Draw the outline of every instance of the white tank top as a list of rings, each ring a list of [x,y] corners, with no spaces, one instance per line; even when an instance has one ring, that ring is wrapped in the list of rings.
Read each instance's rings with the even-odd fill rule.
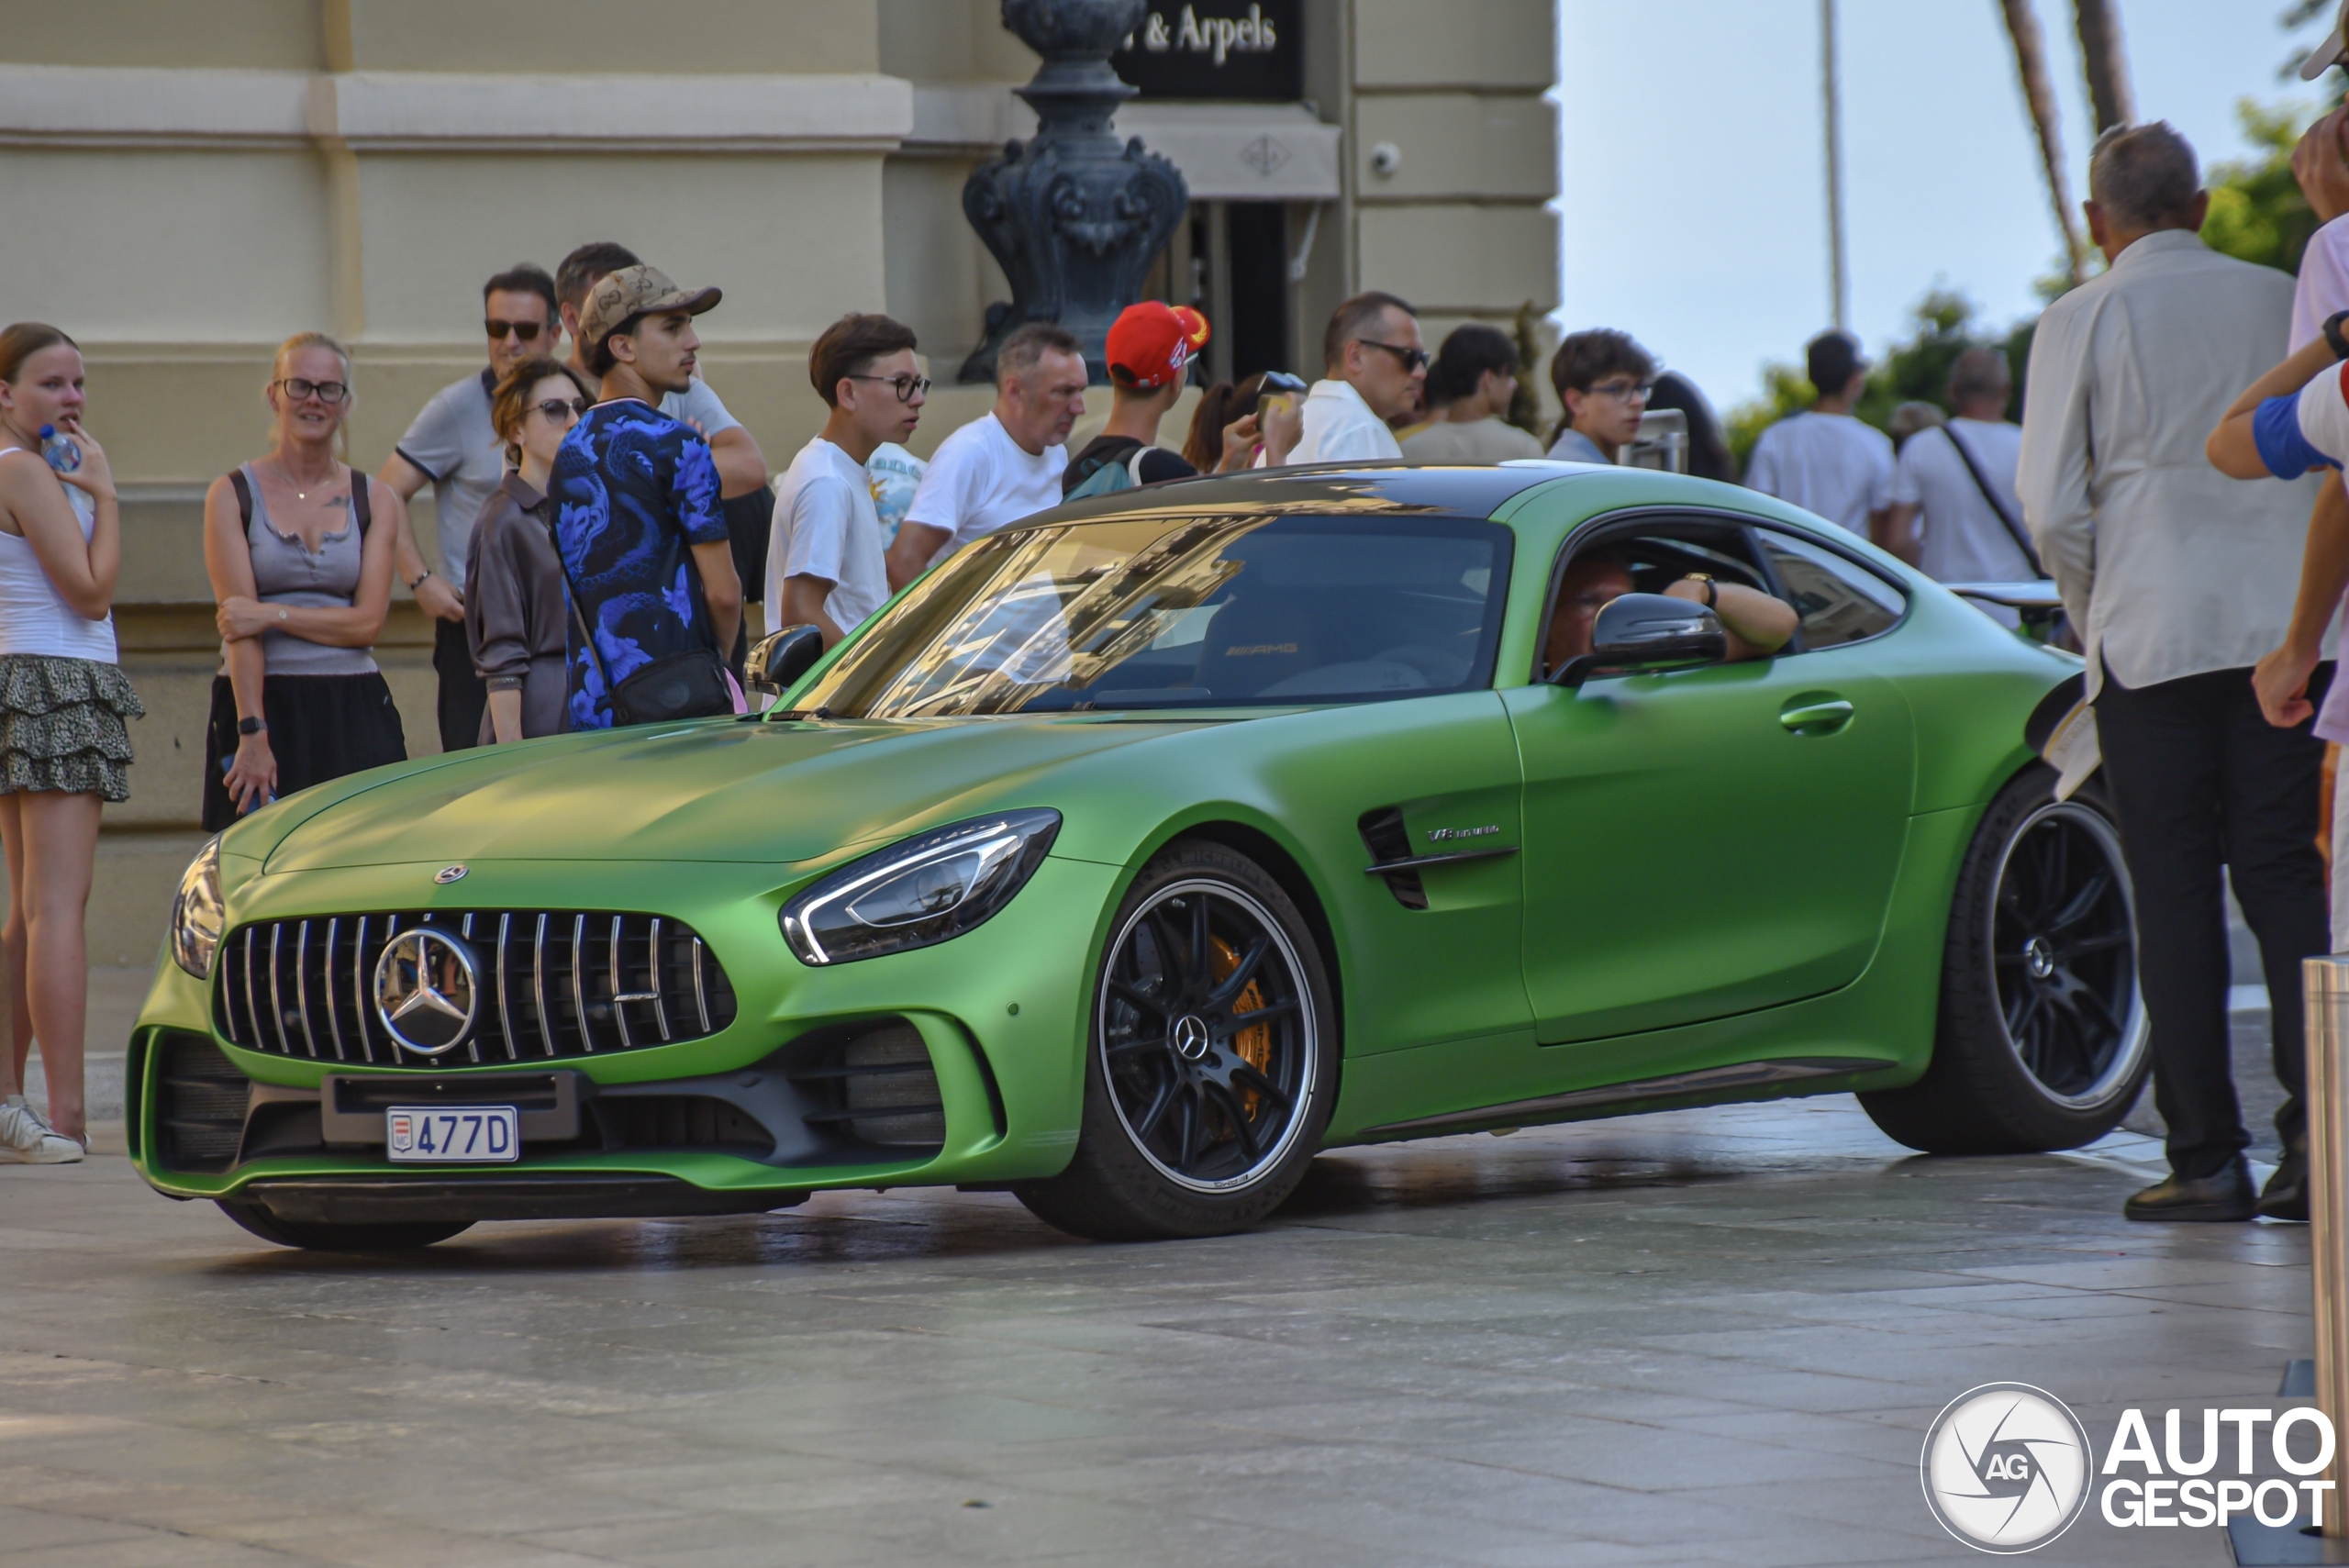
[[[80,615],[64,601],[48,577],[28,539],[0,531],[0,654],[34,654],[73,658],[109,663],[119,662],[111,614],[94,621]],[[61,483],[87,541],[95,528],[95,503],[84,491]],[[0,456],[27,449],[0,449]]]

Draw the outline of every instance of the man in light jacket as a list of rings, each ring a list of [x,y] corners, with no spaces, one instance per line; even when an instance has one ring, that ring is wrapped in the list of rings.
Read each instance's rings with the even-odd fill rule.
[[[2235,486],[2209,464],[2203,443],[2238,394],[2283,356],[2294,288],[2289,275],[2217,255],[2198,238],[2207,205],[2191,147],[2164,122],[2108,132],[2091,160],[2087,223],[2110,269],[2050,306],[2033,338],[2018,484],[2026,523],[2083,639],[2110,793],[2120,819],[2139,920],[2139,977],[2150,1023],[2157,1106],[2168,1129],[2169,1178],[2130,1197],[2123,1211],[2132,1219],[2210,1220],[2305,1217],[2305,1111],[2300,960],[2329,950],[2324,868],[2316,850],[2321,746],[2306,723],[2282,730],[2264,721],[2252,684],[2253,665],[2285,639],[2315,483]],[[2260,945],[2270,999],[2275,1068],[2288,1097],[2277,1118],[2288,1158],[2257,1198],[2242,1152],[2248,1143],[2231,1073],[2223,865]],[[2329,662],[2310,685],[2320,704]]]

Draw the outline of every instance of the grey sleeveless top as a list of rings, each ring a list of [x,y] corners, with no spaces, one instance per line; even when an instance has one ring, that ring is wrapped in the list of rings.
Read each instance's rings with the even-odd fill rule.
[[[260,483],[250,463],[241,466],[252,497],[252,516],[247,533],[256,592],[262,602],[296,607],[348,607],[352,602],[361,578],[362,546],[354,518],[324,538],[320,550],[314,555],[298,539],[280,534],[270,518]],[[353,675],[377,672],[370,649],[332,647],[274,629],[264,632],[262,638],[267,675]]]

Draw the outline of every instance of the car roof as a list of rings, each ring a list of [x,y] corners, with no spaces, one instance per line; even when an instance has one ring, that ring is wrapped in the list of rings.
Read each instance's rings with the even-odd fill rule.
[[[1513,497],[1538,485],[1578,474],[1603,475],[1625,471],[1538,460],[1515,460],[1499,465],[1432,467],[1398,462],[1306,465],[1192,478],[1129,489],[1058,506],[1023,520],[1012,528],[1179,512],[1319,511],[1437,514],[1486,517]]]

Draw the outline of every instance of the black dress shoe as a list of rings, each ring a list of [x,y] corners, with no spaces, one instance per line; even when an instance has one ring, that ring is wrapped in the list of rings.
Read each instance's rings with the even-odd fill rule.
[[[2134,1221],[2227,1222],[2248,1220],[2254,1215],[2257,1203],[2247,1163],[2240,1154],[2220,1172],[2201,1178],[2181,1178],[2176,1174],[2131,1196],[2124,1205],[2124,1217]]]
[[[2254,1211],[2262,1218],[2307,1223],[2310,1216],[2305,1148],[2287,1148],[2282,1160],[2260,1194]]]

